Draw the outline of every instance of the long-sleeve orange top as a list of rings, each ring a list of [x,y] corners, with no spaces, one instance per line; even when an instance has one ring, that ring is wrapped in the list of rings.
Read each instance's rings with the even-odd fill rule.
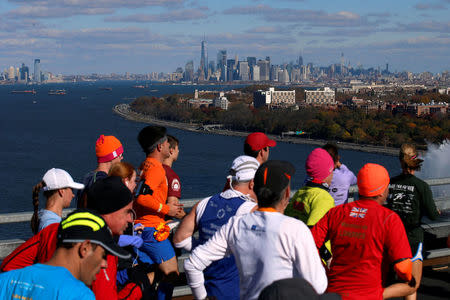
[[[166,174],[161,162],[153,158],[147,157],[142,166],[141,181],[149,187],[144,194],[139,194],[134,204],[134,208],[136,212],[137,216],[136,222],[142,224],[147,227],[155,227],[164,221],[164,217],[169,211],[169,206],[165,203],[167,202],[168,186]]]

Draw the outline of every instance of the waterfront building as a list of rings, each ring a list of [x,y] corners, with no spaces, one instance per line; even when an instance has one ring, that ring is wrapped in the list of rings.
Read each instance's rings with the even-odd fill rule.
[[[221,75],[220,80],[223,81],[227,81],[227,51],[225,50],[219,50],[217,56],[217,69],[220,69],[221,71]]]
[[[180,82],[183,78],[183,73],[181,72],[175,72],[168,74],[168,80],[174,82]]]
[[[209,62],[208,70],[209,74],[210,74],[214,73],[216,69],[215,62],[212,60],[210,61]]]
[[[10,66],[7,73],[9,81],[10,80],[14,80],[15,78],[15,68],[12,66]]]
[[[19,80],[22,81],[26,82],[28,81],[29,69],[23,62],[22,65],[20,69],[19,70],[19,75],[20,73]]]
[[[269,108],[275,108],[288,107],[295,106],[295,90],[289,91],[275,91],[275,87],[272,87],[265,91],[260,90],[253,93],[253,104],[255,108],[257,108],[265,106]]]
[[[40,83],[41,81],[41,76],[40,63],[40,59],[35,59],[34,62],[34,73],[33,80],[36,82]]]
[[[259,67],[260,71],[260,80],[263,81],[269,81],[270,77],[269,78],[270,72],[270,62],[266,60],[258,60],[257,65]]]
[[[272,65],[270,75],[270,80],[273,81],[279,81],[279,71],[281,70],[279,66],[277,65]]]
[[[185,66],[184,78],[184,81],[187,81],[192,82],[194,79],[194,65],[192,60],[190,61],[188,61]]]
[[[290,81],[289,74],[287,69],[283,69],[285,70],[279,70],[278,73],[278,81],[282,83],[289,83]]]
[[[221,110],[226,110],[228,109],[229,101],[224,95],[224,92],[220,92],[218,97],[216,97],[213,101],[213,102],[214,107],[217,107],[223,109]]]
[[[247,61],[250,68],[251,67],[255,66],[257,62],[256,57],[247,57]]]
[[[306,104],[317,105],[334,105],[336,104],[335,97],[335,90],[332,89],[328,87],[324,87],[317,90],[305,90],[305,100]]]
[[[190,107],[199,108],[200,106],[204,106],[208,107],[213,104],[213,100],[212,99],[208,99],[199,98],[195,99],[190,99],[187,101]]]
[[[300,82],[301,80],[301,72],[300,68],[293,68],[291,74],[291,81],[294,82]]]
[[[258,65],[254,65],[252,68],[252,72],[251,73],[253,82],[254,81],[260,81],[260,67]]]
[[[239,79],[244,81],[248,81],[249,79],[249,69],[248,62],[244,61],[240,61],[238,65],[239,73]]]
[[[209,75],[208,68],[208,61],[207,50],[206,48],[207,44],[205,40],[204,39],[201,43],[201,55],[200,64],[200,68],[203,72],[204,78],[206,80],[208,80]]]

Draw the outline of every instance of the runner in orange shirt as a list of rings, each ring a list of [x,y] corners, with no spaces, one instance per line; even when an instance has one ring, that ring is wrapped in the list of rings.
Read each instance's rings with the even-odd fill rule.
[[[138,140],[142,148],[146,155],[146,159],[141,166],[140,182],[136,192],[135,208],[137,216],[136,222],[145,226],[142,236],[145,244],[137,250],[140,260],[145,263],[157,264],[164,275],[164,277],[158,287],[158,299],[165,299],[171,297],[173,289],[172,281],[178,276],[178,266],[174,250],[168,238],[170,231],[169,227],[165,223],[164,219],[166,215],[174,217],[178,215],[182,210],[182,204],[171,202],[167,203],[168,187],[166,176],[162,163],[165,158],[169,157],[170,153],[165,127],[157,126],[148,126],[141,130],[138,136]]]

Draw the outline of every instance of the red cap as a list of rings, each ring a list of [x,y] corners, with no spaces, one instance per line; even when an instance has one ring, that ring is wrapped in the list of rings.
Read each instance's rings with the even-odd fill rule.
[[[249,145],[253,151],[258,151],[266,147],[272,147],[276,146],[276,141],[273,140],[268,138],[267,135],[261,132],[255,132],[248,135],[245,141],[245,143]]]
[[[388,172],[383,166],[377,164],[369,163],[362,167],[357,176],[357,183],[360,195],[363,196],[372,197],[377,196],[383,193],[388,186],[390,180]]]

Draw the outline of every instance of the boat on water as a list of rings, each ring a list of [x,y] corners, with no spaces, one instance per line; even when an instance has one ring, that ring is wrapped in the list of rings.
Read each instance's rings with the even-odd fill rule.
[[[48,95],[66,95],[66,90],[62,89],[58,90],[50,90],[48,93]]]
[[[101,90],[110,91],[113,89],[110,87],[100,87],[99,89]]]
[[[36,94],[36,92],[33,88],[33,90],[14,90],[10,92],[13,94],[34,94],[32,95]]]
[[[133,88],[142,89],[146,88],[148,86],[140,85],[134,85]]]

